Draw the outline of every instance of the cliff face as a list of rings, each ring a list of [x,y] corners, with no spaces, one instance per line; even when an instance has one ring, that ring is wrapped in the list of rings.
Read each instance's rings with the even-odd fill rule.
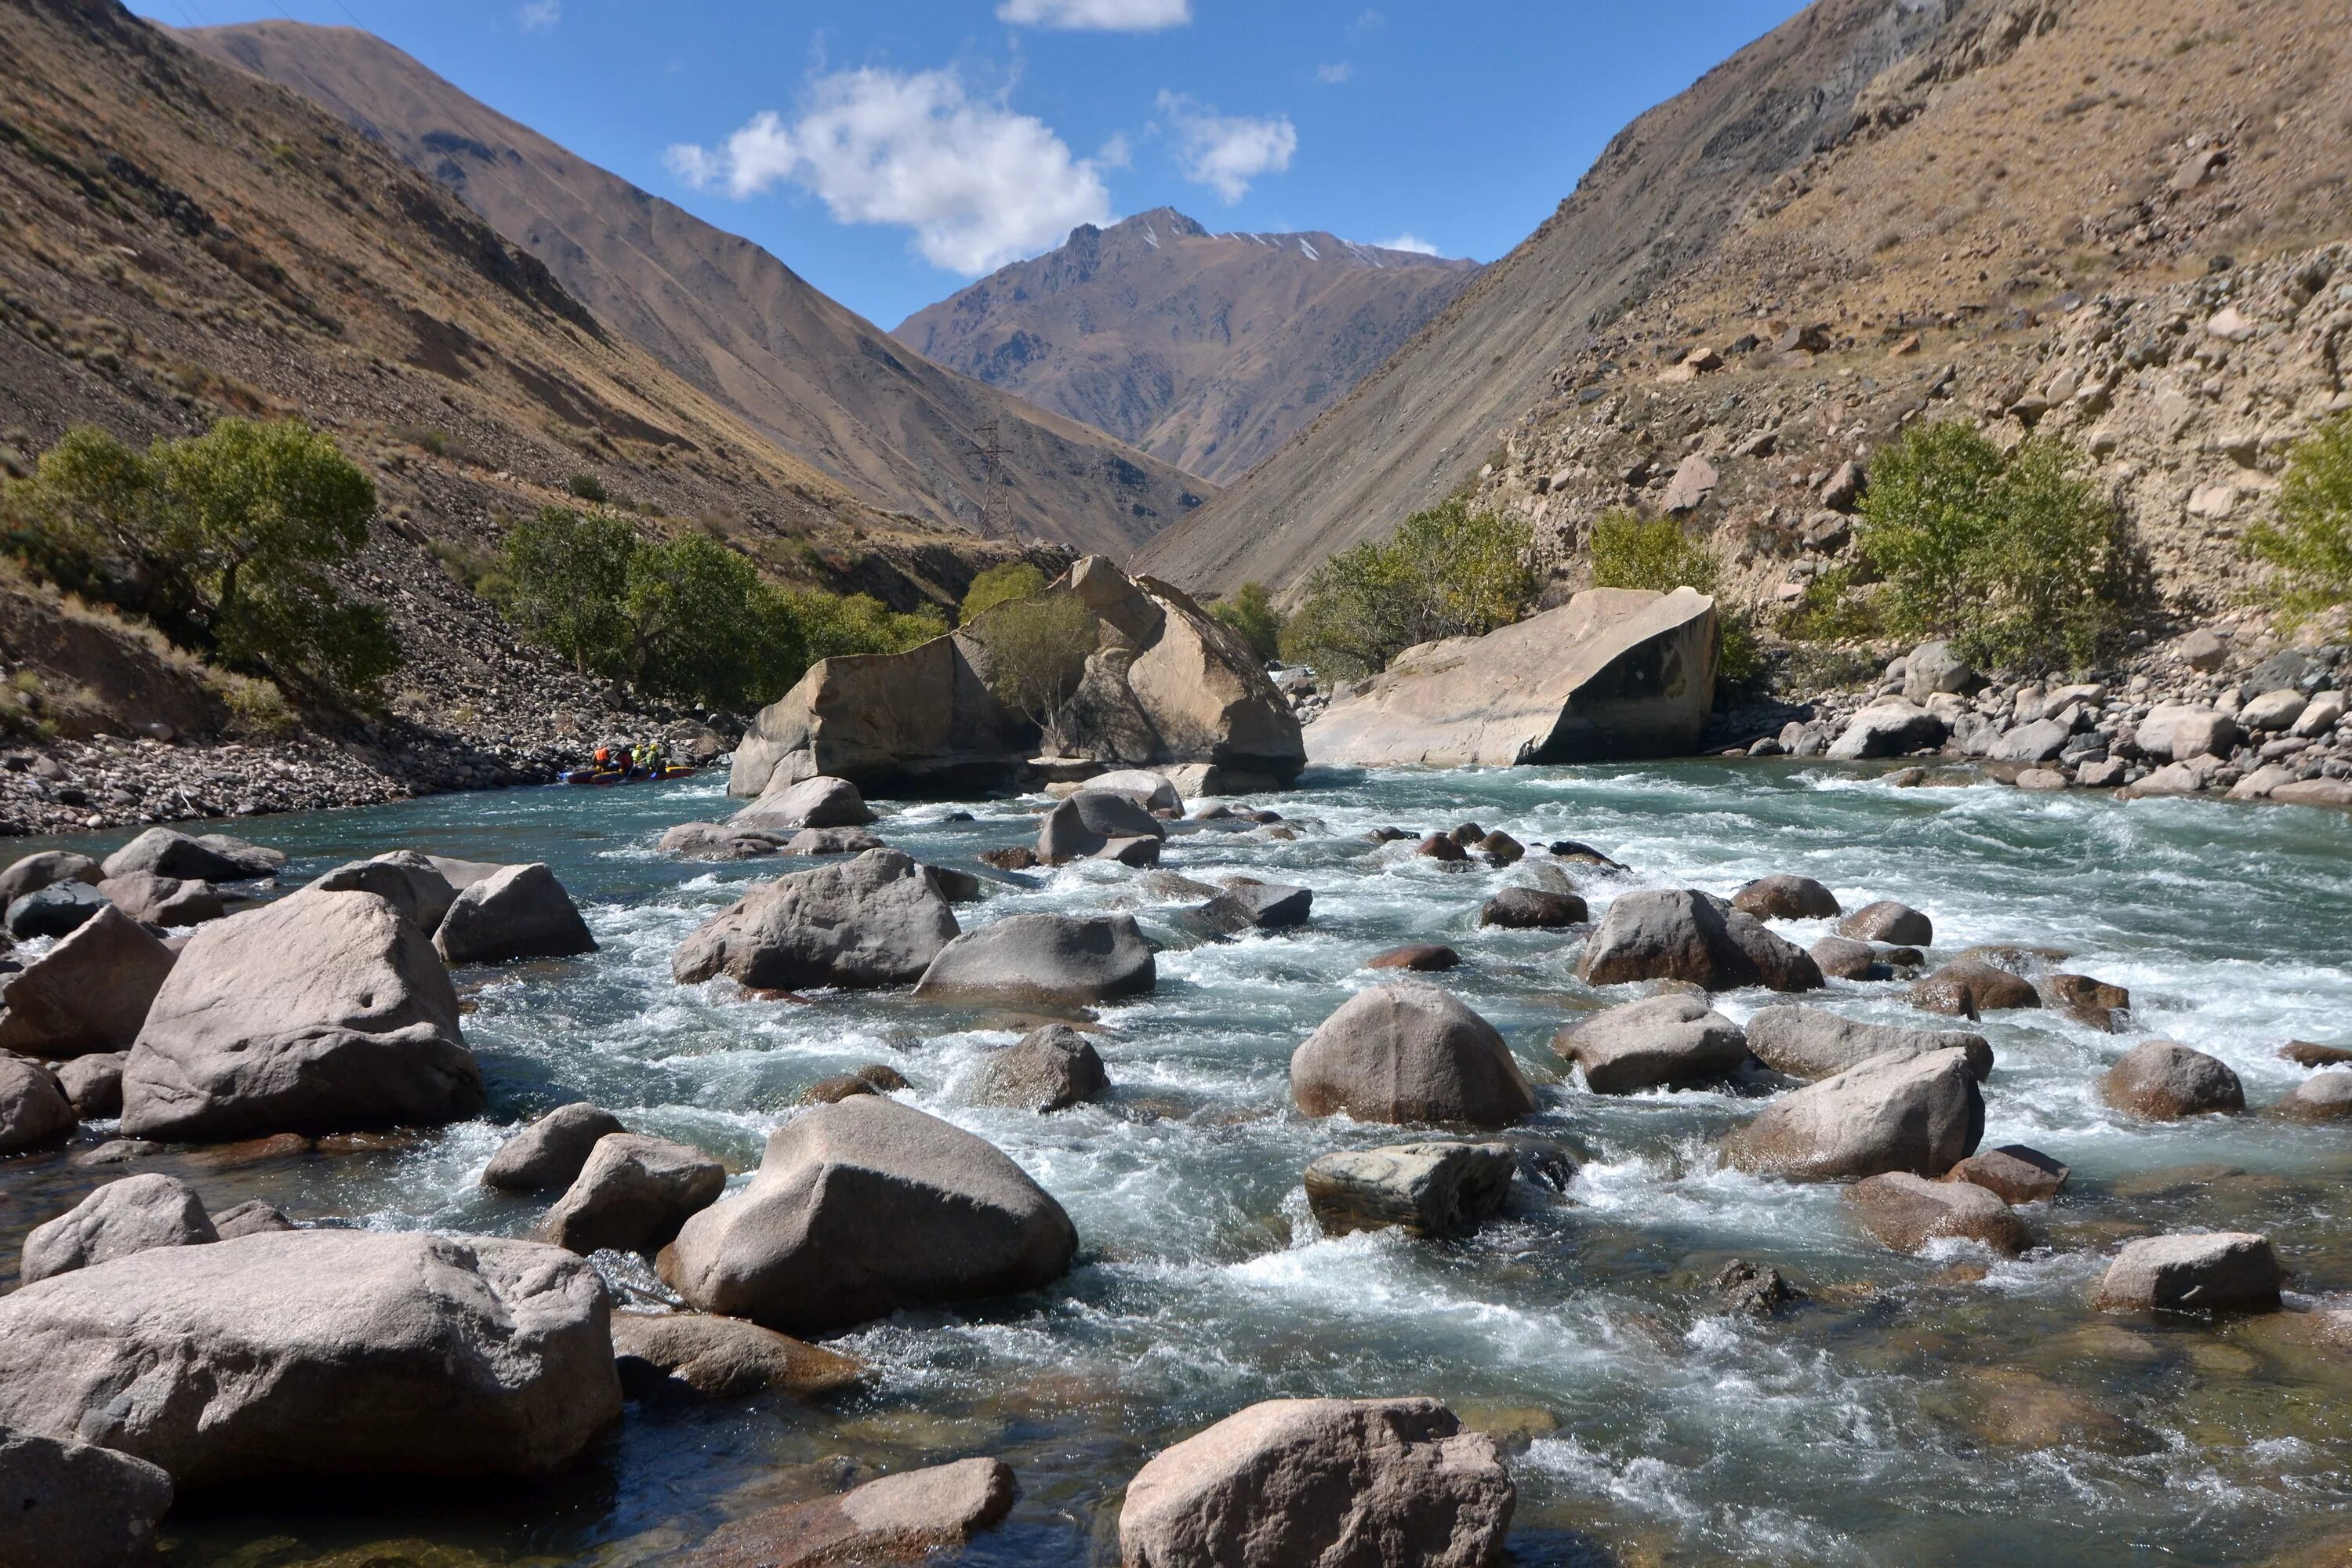
[[[982,529],[999,539],[1034,538],[1124,555],[1213,492],[1213,487],[1122,442],[929,362],[812,287],[771,254],[625,182],[468,97],[380,38],[352,29],[264,22],[184,34],[196,47],[302,93],[442,185],[594,312],[596,319],[836,489],[869,507],[941,528]],[[1004,455],[992,470],[979,450],[991,425]]]
[[[1132,443],[1180,467],[1222,483],[1234,479],[1334,403],[1454,299],[1477,270],[1475,263],[1354,244],[1327,233],[1214,234],[1174,209],[1158,208],[1105,228],[1081,227],[1055,251],[1010,266],[902,321],[894,335],[922,354]]]

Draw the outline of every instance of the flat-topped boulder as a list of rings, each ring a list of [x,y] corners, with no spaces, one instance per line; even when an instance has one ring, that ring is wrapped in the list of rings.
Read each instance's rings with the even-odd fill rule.
[[[1685,994],[1672,994],[1623,1004],[1563,1030],[1553,1040],[1553,1050],[1583,1069],[1588,1088],[1600,1094],[1628,1094],[1658,1088],[1695,1086],[1718,1082],[1736,1075],[1749,1059],[1749,1046],[1740,1026],[1710,1008],[1704,999]]]
[[[1679,980],[1716,992],[1759,985],[1784,993],[1820,989],[1824,982],[1818,967],[1806,952],[1720,898],[1696,889],[1622,893],[1611,904],[1585,948],[1577,974],[1590,985],[1609,985],[1645,980]]]
[[[1786,1095],[1724,1142],[1727,1161],[1738,1168],[1799,1180],[1859,1179],[1895,1170],[1936,1179],[1975,1151],[1983,1132],[1985,1104],[1964,1050],[1953,1049],[1914,1058],[1879,1057]]]
[[[1079,917],[1041,913],[1012,916],[947,942],[922,974],[914,993],[919,998],[951,1002],[1080,1006],[1150,992],[1157,984],[1157,964],[1152,947],[1130,915]]]
[[[1459,998],[1427,983],[1395,983],[1361,990],[1339,1006],[1294,1053],[1290,1066],[1291,1095],[1301,1111],[1310,1117],[1344,1113],[1360,1121],[1401,1124],[1456,1123],[1492,1128],[1516,1122],[1535,1110],[1535,1096],[1499,1032]]]
[[[223,836],[193,837],[162,826],[147,829],[101,862],[105,878],[118,878],[141,871],[161,877],[218,883],[248,880],[272,875],[286,861],[284,855]]]
[[[2108,1311],[2155,1311],[2254,1312],[2277,1310],[2285,1272],[2270,1240],[2261,1234],[2223,1232],[2159,1236],[2126,1243],[2111,1264],[2095,1293],[2095,1305]]]
[[[1335,1152],[1318,1157],[1304,1171],[1304,1184],[1311,1209],[1326,1235],[1339,1236],[1360,1230],[1395,1227],[1418,1237],[1443,1237],[1463,1235],[1501,1210],[1518,1164],[1517,1152],[1507,1144],[1432,1142]]]
[[[182,1488],[307,1475],[386,1473],[470,1478],[546,1474],[569,1464],[621,1411],[604,1285],[584,1259],[531,1242],[349,1229],[267,1232],[203,1246],[154,1247],[31,1284],[0,1300],[0,1427],[97,1442],[161,1466]]]
[[[736,813],[729,824],[735,828],[793,831],[807,828],[857,827],[873,820],[856,786],[846,779],[819,775],[789,782],[778,778],[750,805]]]
[[[1150,577],[1130,578],[1104,558],[1091,555],[1075,563],[1046,595],[1084,605],[1094,633],[1068,650],[1061,737],[1070,755],[1120,769],[1204,764],[1286,786],[1306,763],[1296,716],[1244,641],[1181,591]],[[992,691],[992,645],[1036,610],[1034,599],[996,606],[953,632],[901,653],[841,656],[818,661],[783,698],[763,709],[736,753],[728,790],[749,797],[821,775],[847,780],[867,793],[929,794],[1008,783],[1020,776],[1041,738],[1036,723],[1009,708]]]
[[[1982,1036],[1965,1031],[1922,1030],[1872,1024],[1800,1004],[1764,1008],[1751,1017],[1747,1027],[1748,1048],[1768,1066],[1793,1077],[1814,1080],[1831,1077],[1871,1058],[1885,1056],[1916,1057],[1948,1049],[1961,1049],[1979,1080],[1990,1076],[1993,1064],[1992,1047]]]
[[[123,1074],[123,1131],[134,1139],[215,1141],[288,1132],[327,1132],[399,1124],[436,1125],[478,1113],[486,1100],[480,1072],[459,1027],[457,1000],[448,973],[425,936],[387,901],[371,893],[304,891],[197,929],[148,1011]]]
[[[1667,594],[1625,589],[1587,589],[1564,605],[1480,637],[1451,638],[1408,649],[1353,695],[1336,699],[1306,732],[1307,757],[1317,764],[1374,766],[1421,764],[1446,766],[1540,764],[1684,755],[1696,750],[1713,699],[1716,670],[1716,601],[1687,587]]]
[[[172,972],[175,958],[161,941],[121,909],[107,908],[58,942],[55,947],[0,985],[0,1050],[55,1059],[129,1049],[144,1022],[152,1001]]]
[[[759,883],[683,942],[673,956],[673,975],[680,984],[694,984],[724,974],[750,987],[789,989],[829,985],[863,988],[912,983],[952,943],[961,929],[946,900],[914,858],[898,850],[874,848],[845,863],[824,866]]]
[[[1345,1565],[1349,1568],[1489,1568],[1500,1560],[1517,1494],[1490,1436],[1468,1429],[1435,1398],[1379,1400],[1282,1399],[1256,1404],[1155,1456],[1129,1483],[1118,1522],[1122,1568],[1287,1568],[1291,1565]]]
[[[969,1301],[1038,1289],[1065,1275],[1076,1251],[1076,1232],[1060,1205],[997,1148],[967,1131],[884,1097],[865,1094],[805,1110],[771,1135],[758,1173],[746,1191],[695,1215],[657,1260],[662,1278],[699,1310],[745,1318],[787,1333],[827,1332],[857,1325],[903,1308]]]

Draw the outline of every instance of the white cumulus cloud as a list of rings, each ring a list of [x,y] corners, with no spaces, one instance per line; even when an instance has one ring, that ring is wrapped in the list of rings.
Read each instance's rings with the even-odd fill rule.
[[[1317,82],[1326,85],[1336,85],[1344,84],[1351,79],[1353,72],[1352,63],[1342,61],[1319,65],[1316,72]]]
[[[1177,137],[1176,159],[1184,178],[1214,190],[1228,205],[1240,201],[1256,177],[1286,170],[1297,147],[1297,131],[1287,117],[1256,118],[1224,115],[1185,96],[1162,89],[1156,101],[1159,111],[1168,119]]]
[[[1434,257],[1442,254],[1435,246],[1407,232],[1391,238],[1375,242],[1374,247]]]
[[[1191,23],[1191,0],[1003,0],[995,12],[999,19],[1010,24],[1077,30],[1150,32]]]
[[[952,69],[904,72],[867,67],[813,79],[803,106],[789,122],[774,110],[759,113],[716,148],[682,143],[667,149],[667,162],[674,175],[698,189],[718,188],[743,200],[789,182],[818,196],[838,222],[896,225],[912,229],[916,250],[937,267],[973,277],[1053,245],[1078,224],[1110,222],[1110,201],[1098,160],[1078,158],[1041,120],[1011,110],[1001,99],[974,99]]]
[[[562,0],[528,0],[518,11],[519,25],[524,33],[542,33],[553,30],[562,19]]]

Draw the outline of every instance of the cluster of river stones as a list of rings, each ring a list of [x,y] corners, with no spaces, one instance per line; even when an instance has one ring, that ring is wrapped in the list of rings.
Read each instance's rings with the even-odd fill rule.
[[[1063,1206],[992,1143],[892,1098],[906,1080],[879,1064],[814,1086],[733,1196],[720,1162],[585,1103],[562,1106],[510,1136],[481,1180],[551,1200],[530,1239],[298,1226],[264,1203],[210,1215],[187,1184],[160,1173],[122,1176],[27,1237],[18,1289],[0,1300],[0,1560],[78,1568],[139,1561],[177,1490],[299,1472],[537,1476],[573,1463],[632,1398],[816,1394],[856,1381],[856,1361],[807,1342],[895,1313],[1047,1289],[1072,1268],[1081,1239]],[[0,872],[9,923],[31,953],[0,994],[0,1153],[58,1142],[82,1119],[120,1117],[121,1136],[81,1159],[128,1162],[157,1145],[450,1123],[485,1110],[482,1078],[462,1034],[451,966],[587,953],[594,939],[545,865],[490,866],[403,851],[339,867],[291,894],[230,912],[220,889],[274,874],[284,858],[255,846],[153,829],[101,865],[54,851]],[[1818,881],[1769,876],[1725,899],[1701,890],[1619,890],[1595,925],[1564,866],[1616,878],[1624,868],[1572,840],[1538,852],[1469,824],[1416,838],[1414,852],[1443,862],[1522,863],[1533,884],[1502,889],[1481,912],[1490,925],[1585,931],[1579,978],[1647,993],[1561,1031],[1552,1047],[1596,1095],[1732,1083],[1771,1100],[1721,1146],[1731,1166],[1793,1181],[1843,1183],[1858,1223],[1903,1251],[1956,1238],[2015,1255],[2068,1168],[2032,1148],[1979,1149],[1993,1050],[1973,1031],[1876,1026],[1791,1002],[1735,1025],[1708,996],[1749,986],[1800,995],[1838,977],[1900,981],[1916,1007],[1967,1022],[1996,1009],[2043,1005],[2110,1031],[2126,1026],[2129,996],[2029,949],[1982,949],[1924,973],[1929,917],[1889,901],[1849,911]],[[664,843],[690,857],[847,856],[756,883],[675,951],[679,984],[730,980],[755,993],[905,985],[945,1002],[1067,1013],[1154,988],[1154,950],[1129,915],[1024,914],[962,930],[976,879],[874,842],[856,788],[824,777],[777,788],[729,824],[686,824]],[[1516,1492],[1495,1443],[1430,1398],[1277,1400],[1252,1405],[1153,1457],[1126,1488],[1118,1534],[1128,1568],[1307,1563],[1481,1565],[1499,1560]],[[1399,978],[1358,991],[1296,1048],[1288,1087],[1299,1113],[1452,1133],[1320,1156],[1303,1178],[1323,1229],[1458,1236],[1499,1212],[1516,1183],[1570,1187],[1572,1154],[1498,1133],[1537,1112],[1537,1096],[1499,1032],[1427,974],[1457,962],[1450,948],[1421,943],[1369,961]],[[1001,1460],[976,1457],[735,1520],[692,1551],[703,1567],[904,1560],[965,1541],[1004,1518],[1019,1488]],[[1168,836],[1231,826],[1286,833],[1275,814],[1217,806],[1191,816],[1164,776],[1128,772],[1090,780],[1046,814],[1035,847],[993,854],[1003,864],[1154,863]],[[2276,1310],[2284,1269],[2262,1235],[2180,1233],[2128,1242],[2105,1272],[2096,1305],[2116,1312]],[[2246,1109],[2231,1069],[2186,1045],[2149,1040],[2124,1055],[2101,1086],[2120,1110],[2159,1121]],[[1045,1114],[1103,1094],[1107,1072],[1081,1028],[1049,1022],[991,1059],[980,1098]],[[1208,939],[1310,921],[1312,890],[1238,878],[1199,893],[1184,921]],[[616,1310],[590,1254],[646,1255],[688,1310]],[[2351,1053],[2295,1047],[2316,1070],[2280,1110],[2308,1120],[2352,1117]],[[1769,922],[1828,918],[1840,933],[1800,949]]]

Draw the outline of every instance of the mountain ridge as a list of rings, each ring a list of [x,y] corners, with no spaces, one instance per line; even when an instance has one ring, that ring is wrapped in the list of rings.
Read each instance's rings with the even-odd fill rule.
[[[1220,483],[1237,478],[1386,358],[1477,273],[1477,263],[1360,244],[1321,230],[1279,232],[1214,231],[1174,208],[1161,205],[1103,226],[1081,225],[1055,250],[1011,265],[908,317],[892,333],[917,352],[1110,434]]]

